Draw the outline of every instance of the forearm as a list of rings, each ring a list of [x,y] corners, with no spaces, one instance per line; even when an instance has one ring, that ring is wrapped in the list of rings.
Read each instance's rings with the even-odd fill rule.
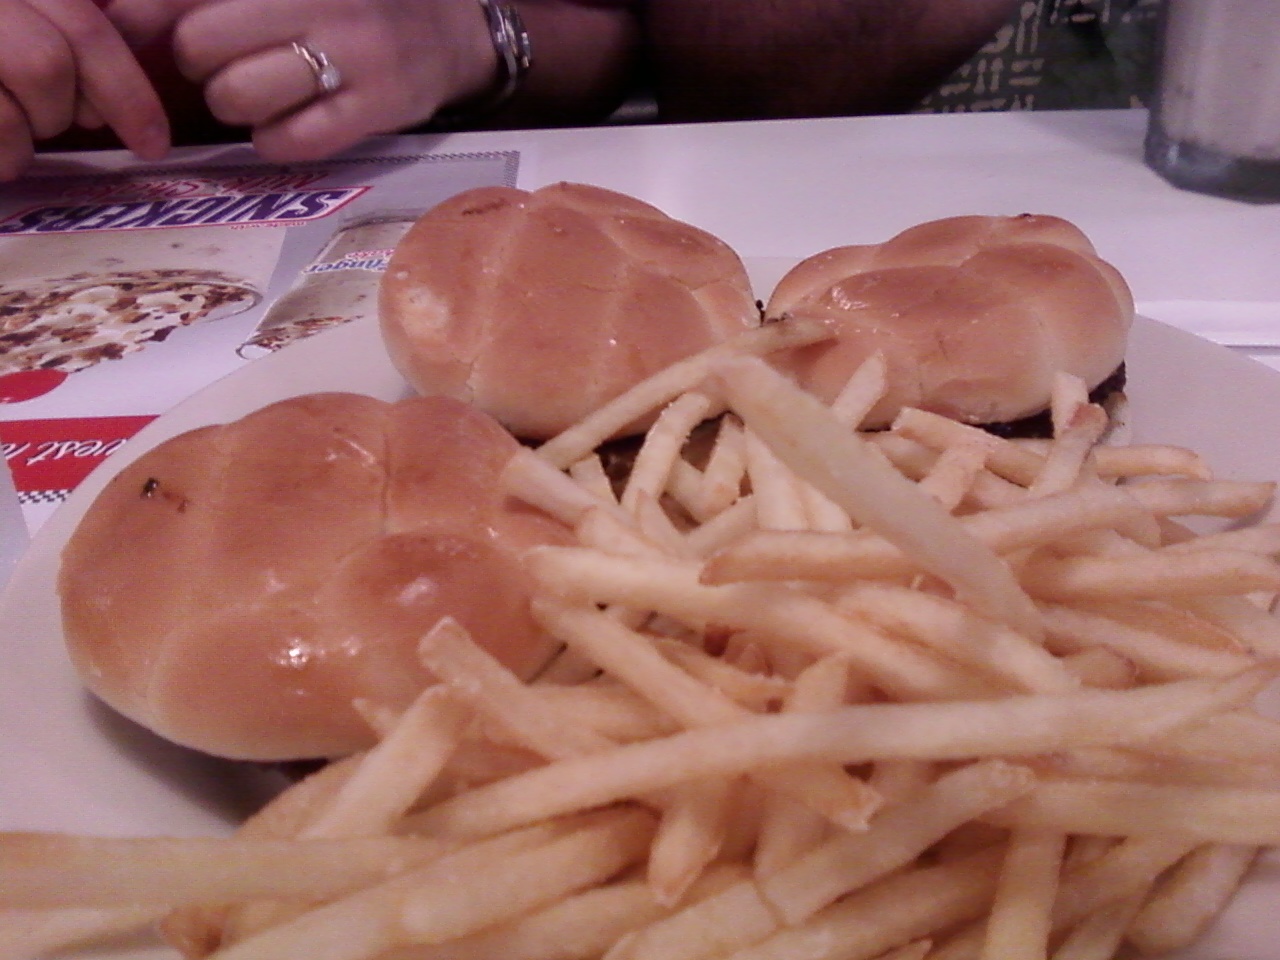
[[[663,117],[672,120],[736,117],[775,117],[893,112],[907,109],[977,50],[1013,13],[1019,0],[703,0],[648,0],[644,23],[658,81],[657,95]]]

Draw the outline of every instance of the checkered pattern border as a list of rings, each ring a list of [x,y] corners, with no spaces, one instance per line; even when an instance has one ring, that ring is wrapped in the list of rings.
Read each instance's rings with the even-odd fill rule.
[[[66,500],[71,490],[35,490],[33,491],[20,491],[18,497],[20,505],[29,506],[52,504],[58,504]]]

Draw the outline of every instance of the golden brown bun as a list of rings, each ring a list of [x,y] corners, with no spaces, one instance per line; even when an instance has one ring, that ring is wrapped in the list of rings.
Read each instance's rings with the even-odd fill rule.
[[[990,424],[1013,421],[1042,411],[1048,404],[1054,375],[1060,371],[1083,378],[1092,389],[1112,374],[1122,362],[1135,307],[1129,289],[1117,271],[1099,258],[1085,235],[1067,221],[1051,216],[1026,215],[1011,217],[964,216],[920,224],[882,244],[836,248],[818,254],[797,265],[778,283],[767,305],[766,317],[817,317],[834,323],[839,331],[836,340],[799,351],[781,361],[809,390],[831,401],[860,362],[879,349],[889,364],[889,393],[873,411],[867,427],[884,427],[903,406],[919,407],[970,423]]]
[[[531,192],[505,187],[476,188],[449,199],[425,214],[400,241],[384,275],[380,295],[381,328],[390,357],[407,380],[421,393],[444,393],[473,402],[522,438],[548,439],[649,374],[759,322],[751,286],[740,258],[721,240],[631,197],[587,185],[560,183]]]
[[[415,641],[445,614],[453,615],[502,661],[527,677],[551,652],[528,612],[527,585],[516,556],[527,546],[566,539],[563,528],[499,495],[495,478],[518,445],[495,421],[457,401],[443,397],[410,399],[395,405],[353,394],[327,393],[281,401],[228,425],[204,427],[167,441],[121,471],[94,502],[65,549],[60,576],[64,630],[74,662],[90,689],[120,712],[174,741],[220,756],[260,760],[334,756],[368,745],[373,738],[350,704],[357,697],[403,707],[429,679],[415,657]]]

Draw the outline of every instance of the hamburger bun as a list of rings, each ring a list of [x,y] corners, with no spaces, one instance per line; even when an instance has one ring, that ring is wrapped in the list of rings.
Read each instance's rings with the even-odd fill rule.
[[[833,340],[785,355],[777,361],[811,391],[830,402],[862,361],[879,350],[888,364],[888,391],[864,425],[870,428],[886,427],[903,407],[918,407],[972,424],[1007,424],[1045,411],[1057,372],[1081,377],[1092,390],[1110,379],[1122,365],[1134,309],[1131,293],[1117,270],[1099,258],[1085,234],[1064,219],[1030,214],[1010,217],[964,216],[923,223],[879,245],[847,246],[824,251],[798,264],[778,282],[766,307],[766,318],[801,317],[826,320],[839,331]]]
[[[523,439],[551,438],[646,376],[758,323],[759,313],[744,266],[735,252],[721,240],[632,197],[588,185],[560,183],[531,192],[505,187],[480,187],[452,197],[423,215],[398,243],[380,286],[380,322],[388,353],[399,371],[420,393],[443,393],[474,403]]]
[[[230,424],[204,427],[173,438],[123,468],[93,503],[64,550],[59,582],[64,628],[73,662],[89,688],[114,709],[169,739],[218,756],[266,761],[338,756],[371,744],[374,736],[351,706],[355,697],[402,708],[430,681],[414,652],[419,638],[444,615],[452,615],[500,660],[524,677],[545,663],[552,649],[532,621],[519,554],[530,545],[566,541],[567,530],[499,493],[496,479],[518,443],[491,418],[449,397],[417,398],[392,404],[353,394],[329,393],[285,399]]]

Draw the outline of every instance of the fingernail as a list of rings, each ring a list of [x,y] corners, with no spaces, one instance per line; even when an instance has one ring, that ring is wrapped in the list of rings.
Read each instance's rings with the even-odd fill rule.
[[[171,144],[170,128],[166,119],[149,125],[142,132],[137,147],[134,152],[144,159],[155,160],[163,158],[169,151]]]

